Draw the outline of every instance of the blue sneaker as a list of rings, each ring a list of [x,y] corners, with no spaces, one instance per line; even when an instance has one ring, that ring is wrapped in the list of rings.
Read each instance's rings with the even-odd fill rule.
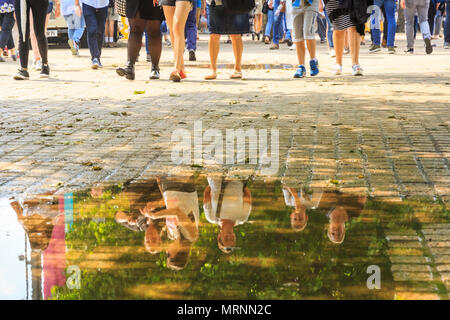
[[[305,77],[306,73],[306,69],[304,65],[299,65],[297,70],[296,71],[294,75],[294,78],[301,78]]]
[[[310,74],[311,76],[315,76],[319,74],[319,64],[317,59],[312,59],[314,60],[310,60]]]

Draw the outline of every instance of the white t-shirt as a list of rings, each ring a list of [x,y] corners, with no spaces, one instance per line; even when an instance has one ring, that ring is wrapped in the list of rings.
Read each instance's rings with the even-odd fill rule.
[[[315,192],[311,195],[307,195],[303,196],[303,193],[300,188],[297,194],[300,200],[301,204],[305,205],[307,209],[314,209],[318,207],[322,196],[322,192]],[[295,199],[289,191],[285,188],[282,189],[285,201],[285,204],[290,207],[295,207]]]
[[[225,187],[219,219],[217,219],[216,214],[223,178],[208,178],[208,183],[211,189],[211,201],[204,204],[205,216],[210,223],[218,224],[220,220],[227,219],[235,222],[235,225],[244,224],[248,219],[252,208],[251,204],[244,202],[244,182],[237,180],[227,181]]]
[[[179,208],[187,217],[191,212],[194,217],[196,226],[198,229],[199,217],[199,208],[198,197],[197,192],[187,192],[166,190],[163,194],[164,199],[167,209],[172,209]],[[180,238],[180,229],[179,229],[176,217],[166,217],[166,223],[168,230],[169,238],[173,240]]]

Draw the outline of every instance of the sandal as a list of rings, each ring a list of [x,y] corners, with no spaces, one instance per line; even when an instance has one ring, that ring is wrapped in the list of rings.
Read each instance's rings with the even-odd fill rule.
[[[181,77],[180,73],[176,70],[174,70],[170,75],[169,80],[171,80],[175,82],[179,82],[181,81]]]
[[[242,72],[235,71],[230,77],[230,79],[242,79]]]
[[[217,79],[217,75],[216,72],[212,72],[211,74],[204,77],[205,80],[213,80]]]
[[[186,73],[182,70],[180,71],[179,72],[181,79],[183,79],[187,78],[187,77]]]

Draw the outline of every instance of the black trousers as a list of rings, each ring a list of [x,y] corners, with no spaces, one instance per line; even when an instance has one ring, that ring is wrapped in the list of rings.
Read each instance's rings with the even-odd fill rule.
[[[14,49],[14,44],[12,36],[12,30],[15,22],[14,17],[14,12],[9,12],[11,13],[0,13],[0,25],[1,29],[0,34],[0,49],[4,50],[6,46],[10,49]]]
[[[19,35],[19,45],[20,63],[22,68],[27,68],[28,66],[29,49],[30,29],[30,14],[32,14],[33,20],[33,25],[43,65],[48,63],[48,45],[45,33],[45,24],[49,2],[48,0],[26,0],[26,8],[21,8],[20,4],[21,0],[15,0],[15,9]],[[21,14],[22,10],[26,10],[27,15],[26,26],[26,30],[22,30],[21,19]]]

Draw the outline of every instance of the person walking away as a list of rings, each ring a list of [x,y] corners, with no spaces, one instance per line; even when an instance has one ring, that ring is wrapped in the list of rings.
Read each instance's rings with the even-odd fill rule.
[[[68,36],[69,38],[68,43],[70,47],[72,54],[75,56],[79,55],[80,42],[84,32],[85,26],[84,16],[79,11],[79,16],[76,12],[75,7],[75,0],[61,0],[60,4],[61,8],[60,10],[62,15],[63,15],[68,27]]]
[[[18,72],[14,77],[15,80],[28,80],[29,78],[28,66],[29,50],[29,43],[31,30],[30,25],[31,24],[30,19],[32,16],[32,22],[42,63],[40,75],[41,78],[48,78],[50,74],[50,69],[48,63],[48,45],[45,33],[45,25],[47,16],[48,4],[48,0],[15,0],[14,6],[15,10],[15,14],[18,26],[19,36],[19,44],[20,68]]]
[[[396,5],[395,0],[374,0],[374,4],[375,8],[372,12],[371,21],[375,21],[371,24],[372,30],[373,44],[369,49],[369,53],[373,53],[381,51],[381,42],[380,19],[381,12],[380,8],[384,5],[385,13],[385,20],[387,20],[387,30],[388,31],[384,30],[385,34],[387,31],[387,45],[389,54],[395,54],[395,36],[396,30],[395,9]]]
[[[0,62],[5,62],[3,55],[6,46],[11,53],[11,57],[15,60],[15,48],[12,36],[12,30],[14,26],[15,22],[14,13],[14,0],[0,0],[0,25],[1,29],[0,34]]]
[[[294,2],[292,10],[293,22],[293,34],[294,38],[293,40],[296,45],[297,54],[299,65],[297,70],[294,75],[294,78],[301,78],[305,77],[306,73],[305,61],[306,49],[307,47],[310,57],[310,76],[315,76],[319,74],[319,65],[316,56],[316,44],[315,35],[317,28],[317,24],[318,12],[323,10],[322,4],[320,0],[313,0],[310,2],[299,2],[301,1]]]
[[[105,34],[104,39],[105,47],[116,47],[117,45],[115,41],[114,40],[114,36],[115,22],[118,21],[119,17],[117,13],[115,11],[115,7],[114,0],[110,0],[109,3],[107,18],[105,25]]]
[[[450,0],[447,0],[446,3],[446,16],[444,30],[444,49],[450,49]]]
[[[325,0],[324,2],[327,13],[333,26],[333,41],[335,49],[336,59],[336,63],[333,69],[334,75],[341,75],[343,69],[342,65],[345,42],[345,35],[348,31],[349,44],[352,62],[352,75],[357,76],[363,76],[363,70],[359,63],[360,41],[360,35],[364,34],[365,30],[365,23],[369,16],[367,13],[368,5],[369,1],[353,0]]]
[[[124,76],[129,80],[135,80],[135,66],[142,44],[142,37],[145,30],[148,37],[148,48],[152,65],[150,79],[160,79],[160,70],[159,65],[162,49],[162,38],[160,30],[161,23],[164,19],[162,8],[156,5],[156,1],[138,0],[127,0],[126,14],[130,24],[130,31],[127,48],[127,62],[125,67],[119,68],[116,69],[117,75]]]
[[[427,54],[431,54],[433,51],[431,40],[431,35],[430,28],[428,22],[428,16],[429,4],[430,0],[401,0],[400,4],[402,8],[404,8],[405,23],[405,27],[407,42],[407,47],[404,53],[410,54],[414,54],[414,16],[417,11],[418,16],[418,20],[423,39],[425,43],[425,50]]]
[[[185,27],[186,47],[189,53],[189,61],[196,61],[196,56],[195,54],[197,46],[197,24],[196,20],[197,6],[197,1],[193,1],[192,4],[192,8],[188,16]]]
[[[192,8],[192,4],[194,0],[159,0],[159,2],[163,7],[164,13],[169,30],[174,54],[174,70],[170,75],[169,79],[175,82],[179,82],[186,77],[183,54],[185,47],[185,27],[188,16]]]
[[[242,61],[243,46],[242,35],[250,32],[249,13],[233,13],[225,8],[221,0],[207,0],[207,5],[208,27],[210,33],[210,37],[208,45],[210,58],[211,73],[205,77],[205,80],[213,80],[217,78],[217,61],[220,49],[220,35],[229,35],[231,38],[235,62],[234,71],[230,78],[233,79],[242,79],[241,61]]]
[[[78,15],[82,13],[84,17],[87,31],[88,46],[91,54],[91,68],[95,70],[103,67],[100,60],[102,51],[107,14],[108,12],[109,0],[75,0],[75,6],[76,14]],[[82,8],[80,5],[81,2]]]

